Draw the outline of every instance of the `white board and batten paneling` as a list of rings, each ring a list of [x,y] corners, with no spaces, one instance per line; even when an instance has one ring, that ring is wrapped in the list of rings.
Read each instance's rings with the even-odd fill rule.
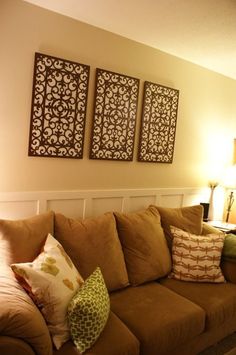
[[[189,206],[209,201],[209,189],[201,188],[158,188],[154,189],[123,189],[99,190],[54,191],[13,192],[0,193],[0,219],[20,219],[27,218],[31,216],[51,210],[61,213],[68,217],[75,218],[81,218],[92,217],[110,211],[130,212],[146,208],[151,204],[167,207],[180,207]]]

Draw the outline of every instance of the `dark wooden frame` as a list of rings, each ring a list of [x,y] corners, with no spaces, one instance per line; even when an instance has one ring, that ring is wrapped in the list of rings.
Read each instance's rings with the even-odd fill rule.
[[[39,53],[35,53],[31,116],[28,155],[33,156],[47,157],[70,158],[82,159],[83,155],[84,136],[86,115],[90,66],[55,57]]]
[[[132,161],[135,136],[137,109],[139,89],[139,79],[113,72],[97,68],[96,73],[95,98],[94,103],[94,112],[90,150],[90,159],[98,159],[122,161]]]
[[[169,87],[146,81],[145,80],[142,111],[142,122],[140,132],[139,142],[138,161],[143,162],[172,163],[173,159],[177,118],[179,95],[179,90],[174,89]]]

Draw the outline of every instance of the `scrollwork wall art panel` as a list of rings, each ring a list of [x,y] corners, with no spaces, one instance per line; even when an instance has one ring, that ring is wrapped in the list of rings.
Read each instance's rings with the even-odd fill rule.
[[[96,69],[96,81],[94,113],[90,152],[90,159],[100,159],[122,161],[131,161],[133,158],[133,153],[135,133],[138,95],[139,89],[139,79],[101,69]]]
[[[172,163],[173,159],[177,116],[179,96],[179,91],[175,89],[145,81],[144,90],[142,114],[142,122],[140,136],[139,146],[138,161],[145,162]]]
[[[33,85],[30,132],[28,156],[71,158],[81,159],[83,156],[83,148],[87,100],[90,66],[46,55],[39,53],[35,53],[34,79]]]

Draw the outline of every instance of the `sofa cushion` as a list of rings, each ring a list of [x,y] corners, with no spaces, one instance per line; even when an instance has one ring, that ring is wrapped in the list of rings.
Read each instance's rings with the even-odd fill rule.
[[[106,324],[110,310],[110,302],[108,292],[99,266],[85,281],[84,283],[71,300],[68,306],[68,319],[71,335],[74,343],[79,351],[82,353],[93,345],[100,335]]]
[[[134,213],[125,214],[116,212],[115,215],[117,223],[118,234],[123,248],[130,284],[137,285],[160,278],[168,274],[171,269],[171,257],[160,221],[160,216],[157,210],[150,206],[148,209]]]
[[[78,220],[67,218],[61,214],[55,214],[55,236],[63,246],[65,250],[71,258],[75,265],[78,269],[84,279],[88,277],[94,271],[97,266],[99,266],[101,270],[107,287],[109,291],[121,288],[127,286],[129,282],[121,245],[117,233],[115,219],[112,213],[106,213],[106,214],[93,218],[89,218],[82,220]]]
[[[12,270],[7,265],[1,264],[0,269],[0,334],[10,337],[21,339],[27,343],[34,350],[35,354],[42,355],[52,355],[52,345],[50,335],[44,319],[42,315],[31,299],[16,280]],[[0,250],[0,260],[2,256],[2,250]],[[1,354],[8,354],[5,352],[1,352]],[[20,343],[18,348],[20,350]],[[13,348],[14,344],[12,344]]]
[[[58,241],[49,234],[42,251],[33,262],[25,263],[16,263],[11,265],[12,269],[15,273],[19,281],[22,285],[30,294],[35,302],[38,306],[45,318],[54,343],[56,348],[60,348],[63,343],[67,341],[70,337],[69,327],[67,319],[67,307],[71,299],[75,294],[79,287],[79,286],[83,284],[83,280],[78,271]]]
[[[170,229],[171,225],[181,229],[188,232],[198,235],[202,234],[203,205],[196,205],[194,206],[185,207],[179,208],[169,208],[154,206],[159,212],[161,217],[161,223],[165,233],[169,247],[171,248],[172,242],[172,237]]]
[[[54,213],[50,211],[46,213],[34,216],[34,217],[22,220],[0,220],[0,248],[5,250],[7,252],[5,255],[7,264],[22,262],[26,262],[34,260],[39,253],[43,245],[48,234],[49,233],[53,234],[54,224]]]
[[[215,282],[213,283],[225,282],[225,280],[220,267],[221,256],[225,238],[224,234],[210,234],[205,236],[192,234],[175,227],[171,226],[171,232],[173,237],[172,250],[172,262],[173,260],[172,270],[170,277],[184,281],[205,282]]]
[[[236,284],[236,259],[229,259],[225,260],[223,257],[223,260],[221,262],[221,268],[224,276],[227,281],[231,282]]]
[[[154,282],[136,287],[129,287],[123,290],[118,291],[110,295],[111,309],[128,327],[139,340],[141,345],[141,353],[150,355],[163,354],[171,354],[173,349],[191,339],[199,334],[204,330],[205,320],[205,311],[195,304],[162,286],[158,282]]]
[[[229,283],[214,284],[210,283],[203,283],[185,282],[173,279],[166,278],[161,280],[161,284],[166,287],[178,294],[193,302],[201,307],[206,313],[206,330],[216,327],[220,327],[224,323],[236,316],[236,285]]]
[[[115,355],[119,354],[130,355],[140,355],[140,347],[138,339],[134,335],[120,319],[112,312],[110,312],[108,320],[103,331],[98,339],[91,348],[87,350],[84,354],[87,355]],[[77,348],[73,345],[72,341],[68,341],[58,350],[54,350],[54,355],[81,355]]]
[[[0,354],[5,355],[17,355],[15,354],[22,355],[35,355],[35,353],[30,345],[28,344],[24,341],[18,338],[4,336],[0,336]]]

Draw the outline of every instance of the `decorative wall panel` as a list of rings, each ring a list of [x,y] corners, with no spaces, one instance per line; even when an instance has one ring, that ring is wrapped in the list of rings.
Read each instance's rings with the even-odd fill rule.
[[[146,81],[144,89],[142,121],[139,146],[138,160],[142,162],[172,163],[173,159],[175,137],[177,117],[179,91],[174,89],[149,82]]]
[[[39,53],[35,53],[35,59],[34,76],[32,100],[31,119],[29,146],[29,150],[28,155],[33,156],[70,158],[83,158],[83,147],[88,88],[89,72],[89,66],[54,57]]]
[[[90,153],[90,159],[101,159],[112,160],[131,161],[133,158],[133,151],[135,132],[139,86],[139,79],[100,69],[97,69],[96,74],[96,87],[93,126]]]

